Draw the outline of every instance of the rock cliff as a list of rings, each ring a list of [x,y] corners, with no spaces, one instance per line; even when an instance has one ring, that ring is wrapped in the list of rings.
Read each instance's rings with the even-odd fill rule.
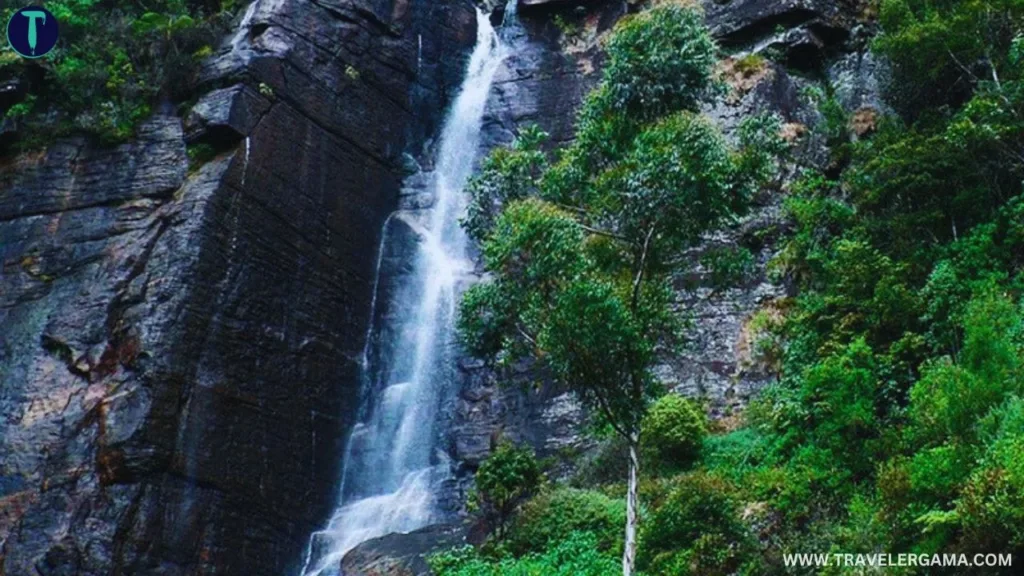
[[[213,574],[285,575],[299,562],[305,541],[333,506],[344,438],[358,400],[357,364],[364,344],[380,225],[397,203],[404,151],[419,152],[434,132],[475,35],[473,8],[468,2],[411,0],[259,0],[241,17],[237,32],[204,67],[196,106],[183,118],[159,115],[144,124],[132,142],[110,149],[73,137],[42,150],[0,161],[0,575]],[[187,153],[199,143],[217,154],[201,165]]]

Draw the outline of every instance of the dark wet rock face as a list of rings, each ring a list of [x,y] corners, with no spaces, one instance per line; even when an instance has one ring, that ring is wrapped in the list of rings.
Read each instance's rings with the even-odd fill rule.
[[[484,124],[485,136],[482,145],[489,149],[497,145],[511,143],[520,127],[529,124],[537,124],[550,134],[552,146],[571,140],[577,111],[582,100],[599,81],[602,54],[600,41],[627,11],[627,3],[623,0],[557,2],[551,6],[522,6],[514,22],[507,24],[504,32],[509,54],[495,81]],[[556,15],[569,25],[572,30],[564,30],[556,24]]]
[[[106,150],[78,138],[0,162],[0,575],[285,574],[296,567],[309,533],[321,524],[334,502],[344,437],[358,402],[358,363],[365,335],[381,223],[397,203],[403,151],[419,152],[437,126],[475,35],[472,7],[460,2],[264,1],[204,70],[205,93],[186,118],[154,117],[130,143]],[[186,143],[207,145],[215,158],[191,169]]]
[[[346,554],[341,565],[342,573],[348,576],[428,576],[432,573],[425,559],[429,554],[467,545],[467,530],[464,526],[440,524],[431,526],[406,534],[393,534],[370,540],[358,546]]]

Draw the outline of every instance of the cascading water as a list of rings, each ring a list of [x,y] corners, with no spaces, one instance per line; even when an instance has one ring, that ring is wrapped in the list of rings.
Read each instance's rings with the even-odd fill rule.
[[[439,412],[451,393],[454,375],[454,322],[460,284],[474,269],[467,253],[467,240],[458,222],[465,208],[463,189],[473,170],[485,107],[493,78],[504,56],[503,47],[486,14],[477,11],[477,41],[460,91],[446,119],[440,140],[440,150],[432,180],[433,204],[421,223],[414,214],[397,214],[419,237],[417,260],[408,285],[399,291],[391,306],[402,312],[384,334],[393,334],[393,342],[386,343],[377,366],[364,365],[364,373],[376,375],[366,391],[374,397],[367,416],[353,429],[346,452],[339,506],[326,529],[312,534],[302,576],[338,575],[343,555],[359,543],[384,534],[415,530],[435,520],[435,486],[450,473],[444,457],[437,454]]]

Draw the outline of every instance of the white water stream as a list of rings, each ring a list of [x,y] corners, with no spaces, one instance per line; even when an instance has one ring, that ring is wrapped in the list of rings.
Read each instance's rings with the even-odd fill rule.
[[[460,286],[472,269],[467,239],[458,222],[466,207],[463,192],[476,160],[484,111],[495,74],[505,56],[503,45],[485,13],[477,13],[477,40],[461,89],[447,116],[440,139],[440,147],[431,187],[435,202],[423,218],[398,214],[420,236],[414,272],[390,305],[400,313],[391,315],[396,325],[381,333],[394,335],[377,367],[363,366],[378,379],[366,392],[374,395],[367,417],[354,427],[348,444],[338,507],[326,528],[311,535],[302,576],[338,575],[343,555],[362,541],[390,533],[412,531],[435,521],[435,487],[448,476],[448,464],[438,448],[438,413],[450,392],[454,377],[454,324]]]

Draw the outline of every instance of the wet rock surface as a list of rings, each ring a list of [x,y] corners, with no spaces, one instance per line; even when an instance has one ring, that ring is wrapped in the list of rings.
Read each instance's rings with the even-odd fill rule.
[[[342,573],[347,576],[428,576],[432,573],[425,559],[429,554],[466,545],[467,541],[467,528],[459,525],[437,524],[406,534],[393,534],[370,540],[358,546],[345,555],[341,565]]]
[[[475,36],[472,6],[462,2],[260,1],[203,71],[204,94],[185,118],[157,117],[145,124],[132,142],[109,150],[75,138],[0,163],[0,575],[285,574],[295,569],[309,533],[323,522],[335,498],[345,435],[358,402],[358,363],[366,333],[380,225],[397,203],[403,150],[418,152],[437,127]],[[216,156],[201,166],[190,166],[185,144],[208,144]]]

